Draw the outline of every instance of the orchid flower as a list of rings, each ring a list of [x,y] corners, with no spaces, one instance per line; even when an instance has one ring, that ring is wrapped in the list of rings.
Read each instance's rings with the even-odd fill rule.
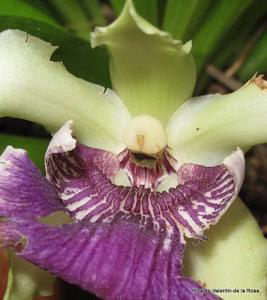
[[[104,299],[140,300],[145,299],[218,299],[217,295],[210,292],[197,292],[204,286],[183,274],[183,258],[187,240],[194,239],[208,243],[204,233],[211,225],[216,224],[237,196],[244,177],[244,153],[254,144],[266,142],[267,83],[260,77],[255,77],[239,90],[228,95],[211,95],[190,100],[194,87],[196,74],[190,41],[184,44],[151,25],[138,15],[131,1],[127,1],[121,15],[109,26],[95,29],[91,36],[92,47],[106,45],[110,54],[110,72],[114,91],[79,79],[68,73],[62,64],[49,61],[55,47],[39,39],[17,30],[8,30],[0,33],[0,114],[29,120],[44,125],[53,135],[45,156],[46,178],[42,175],[28,157],[24,150],[8,147],[0,157],[0,240],[4,246],[12,246],[17,255],[64,279]],[[52,215],[61,210],[71,217],[72,223],[57,226],[44,223],[44,217]],[[260,264],[265,268],[266,262]]]

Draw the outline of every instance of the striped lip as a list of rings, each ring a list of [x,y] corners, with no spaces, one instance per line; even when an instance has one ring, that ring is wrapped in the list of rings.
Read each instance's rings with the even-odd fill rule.
[[[67,122],[53,137],[46,154],[47,179],[43,177],[29,159],[25,151],[8,147],[0,158],[0,218],[0,244],[12,247],[17,255],[49,271],[68,282],[75,284],[105,300],[114,300],[195,299],[194,289],[201,289],[200,284],[182,276],[183,255],[185,247],[185,236],[204,239],[203,232],[212,224],[216,223],[237,195],[243,179],[244,161],[242,151],[238,149],[224,160],[223,164],[213,167],[207,167],[194,164],[184,164],[177,168],[168,169],[169,164],[164,165],[165,175],[177,174],[178,184],[167,191],[159,192],[144,186],[142,180],[138,181],[131,175],[138,184],[125,187],[113,184],[113,179],[122,168],[122,158],[130,155],[127,151],[118,155],[105,151],[91,148],[78,144],[72,136],[72,122]],[[50,215],[58,211],[66,211],[76,222],[55,226],[42,223],[42,217]],[[197,294],[198,300],[218,300],[217,296],[210,293]]]
[[[54,137],[51,142],[46,155],[46,167],[48,180],[54,185],[68,212],[77,220],[88,220],[92,223],[99,222],[109,223],[117,214],[122,213],[127,216],[136,216],[139,220],[140,227],[150,226],[157,230],[167,230],[171,232],[177,230],[188,237],[202,238],[205,229],[217,222],[230,205],[237,195],[242,184],[244,171],[244,159],[242,151],[239,149],[227,157],[221,165],[209,167],[188,163],[182,165],[175,171],[176,166],[166,151],[159,163],[153,169],[146,169],[133,163],[128,149],[118,155],[110,152],[91,148],[78,144],[72,136],[72,123],[68,121]],[[178,185],[164,192],[158,192],[154,189],[162,179],[173,172],[177,173]],[[130,178],[132,185],[128,187],[117,186],[111,182],[121,168],[125,170]]]

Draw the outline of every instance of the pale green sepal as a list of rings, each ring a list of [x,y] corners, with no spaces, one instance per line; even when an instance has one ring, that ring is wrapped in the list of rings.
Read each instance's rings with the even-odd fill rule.
[[[135,115],[142,114],[149,114],[166,123],[171,113],[187,99],[191,96],[195,84],[196,74],[194,61],[190,52],[191,48],[191,41],[183,45],[181,41],[172,39],[169,33],[161,31],[149,23],[138,15],[131,0],[127,1],[121,14],[116,21],[106,27],[97,27],[91,35],[91,41],[92,47],[103,45],[107,46],[111,55],[110,66],[110,70],[113,87],[132,113]]]
[[[267,242],[257,224],[254,218],[245,206],[240,199],[236,199],[233,204],[217,225],[213,227],[206,233],[208,240],[203,242],[197,246],[190,243],[186,249],[184,271],[185,275],[200,282],[210,289],[216,288],[223,289],[239,289],[239,293],[230,292],[218,293],[218,296],[226,300],[267,300]],[[241,292],[242,288],[246,292]],[[252,289],[259,290],[253,292]]]
[[[37,296],[48,296],[53,294],[53,286],[56,278],[49,273],[30,263],[16,256],[11,254],[10,257],[10,267],[8,275],[8,284],[6,292],[3,300],[30,300]]]
[[[172,150],[172,154],[181,162],[192,162],[201,164],[212,165],[220,163],[227,155],[239,147],[246,151],[253,145],[267,142],[267,83],[260,77],[251,80],[240,89],[227,95],[210,95],[191,99],[175,112],[167,127],[168,145]]]
[[[0,116],[6,116],[20,118],[32,121],[43,125],[52,133],[56,132],[66,121],[72,119],[74,122],[75,131],[78,141],[89,146],[110,150],[116,152],[121,151],[124,147],[121,142],[123,133],[130,119],[130,116],[127,109],[122,102],[114,92],[97,85],[89,83],[76,77],[69,73],[61,63],[49,61],[55,48],[48,43],[17,30],[8,30],[0,33]]]

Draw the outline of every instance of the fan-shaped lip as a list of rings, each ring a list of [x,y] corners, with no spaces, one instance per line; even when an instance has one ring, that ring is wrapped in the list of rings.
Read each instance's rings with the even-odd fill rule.
[[[24,151],[9,147],[0,158],[0,215],[6,217],[0,223],[1,240],[5,246],[14,246],[18,255],[39,265],[68,281],[79,285],[85,289],[107,299],[113,294],[115,300],[120,295],[125,295],[124,299],[129,299],[129,295],[135,295],[135,299],[143,299],[139,294],[146,293],[149,299],[155,299],[155,287],[162,283],[158,293],[168,299],[184,299],[192,294],[192,287],[201,287],[196,283],[181,276],[182,260],[185,241],[184,236],[205,239],[203,231],[218,221],[234,199],[240,187],[244,162],[242,151],[239,149],[224,160],[223,164],[212,167],[206,167],[190,163],[181,165],[176,172],[179,182],[177,186],[164,192],[157,192],[143,186],[119,186],[112,183],[112,179],[122,167],[117,155],[108,151],[87,147],[80,144],[73,138],[73,124],[70,120],[54,135],[46,154],[46,166],[48,183],[29,159]],[[58,227],[40,223],[38,218],[59,210],[65,210],[76,222]],[[211,293],[208,298],[203,296],[203,299],[217,299]],[[14,189],[21,192],[14,199]],[[129,294],[128,278],[130,286],[134,287]],[[110,255],[106,255],[108,248]]]
[[[54,185],[73,217],[79,220],[88,219],[92,222],[99,220],[105,222],[118,213],[133,214],[152,223],[155,228],[175,227],[189,237],[198,237],[203,235],[203,231],[217,222],[230,205],[237,195],[241,186],[244,176],[244,158],[242,150],[238,149],[227,157],[220,165],[209,167],[188,163],[173,167],[171,160],[165,157],[167,163],[162,164],[163,168],[158,167],[153,171],[165,176],[173,173],[177,174],[178,185],[164,192],[157,192],[147,183],[155,173],[141,167],[137,169],[132,166],[128,149],[118,155],[106,151],[83,146],[77,143],[72,136],[73,124],[70,120],[55,134],[48,148],[46,155],[46,167],[48,180]],[[126,171],[131,180],[131,186],[117,186],[112,182],[115,176],[122,169]]]

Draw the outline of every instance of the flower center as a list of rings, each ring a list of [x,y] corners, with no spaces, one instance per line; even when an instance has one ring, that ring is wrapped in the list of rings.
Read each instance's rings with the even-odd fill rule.
[[[126,129],[124,135],[124,143],[126,148],[123,152],[119,154],[120,166],[128,176],[132,185],[137,187],[142,186],[155,190],[161,181],[170,173],[174,171],[168,158],[169,154],[166,149],[167,143],[166,133],[160,121],[157,119],[149,115],[140,115],[133,118]]]
[[[149,115],[140,115],[134,117],[129,124],[125,131],[124,136],[124,143],[128,149],[135,153],[140,153],[152,156],[161,152],[165,148],[167,144],[167,140],[165,131],[160,121],[153,117]]]
[[[170,155],[166,149],[157,154],[153,155],[148,155],[143,153],[137,152],[133,152],[128,149],[126,149],[117,156],[120,162],[120,166],[128,176],[132,186],[138,187],[143,186],[152,190],[156,190],[161,181],[169,175],[175,172],[175,168],[176,160]]]
[[[137,165],[137,166],[150,168],[154,168],[158,162],[160,158],[159,156],[155,155],[148,155],[143,153],[137,152],[131,152],[132,157],[131,158],[133,163]]]

